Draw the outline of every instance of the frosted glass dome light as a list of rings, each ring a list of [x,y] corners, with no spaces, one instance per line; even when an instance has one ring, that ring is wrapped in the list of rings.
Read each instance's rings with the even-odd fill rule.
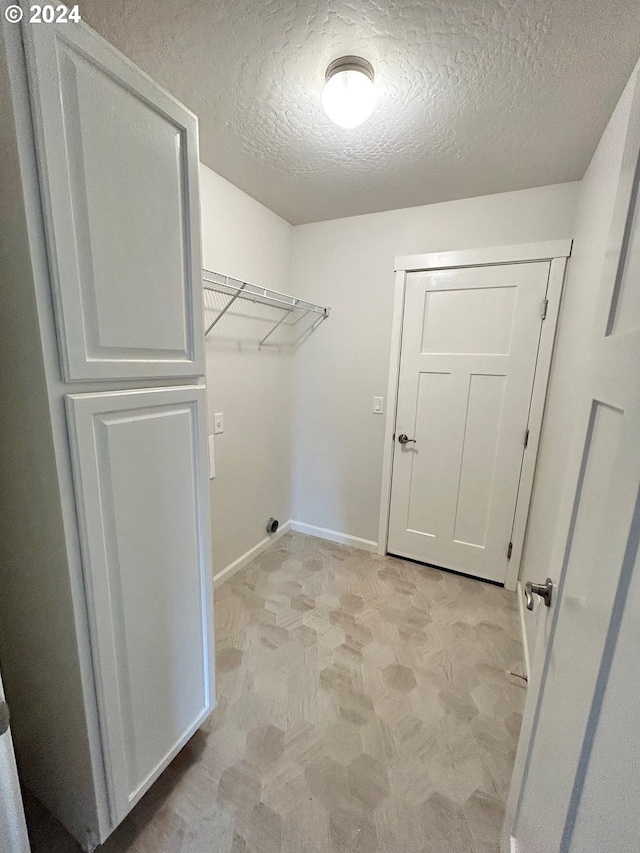
[[[372,65],[364,58],[353,56],[345,56],[336,60],[329,65],[326,72],[326,81],[321,96],[321,103],[326,114],[335,123],[344,128],[355,128],[368,119],[373,111],[377,100],[377,90],[374,84],[374,73]]]

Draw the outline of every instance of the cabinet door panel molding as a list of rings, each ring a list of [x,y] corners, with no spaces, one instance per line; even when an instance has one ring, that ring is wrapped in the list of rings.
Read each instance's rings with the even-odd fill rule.
[[[206,455],[205,386],[188,386],[179,388],[69,395],[67,399],[74,477],[100,710],[105,739],[104,754],[111,808],[118,823],[207,716],[214,704],[212,604],[207,482],[200,474]]]
[[[61,361],[66,381],[190,377],[204,374],[203,360],[197,119],[84,25],[43,25],[24,28],[30,90]]]

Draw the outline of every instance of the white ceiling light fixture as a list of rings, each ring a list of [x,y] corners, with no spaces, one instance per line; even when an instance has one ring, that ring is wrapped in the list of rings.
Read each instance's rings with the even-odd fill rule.
[[[344,128],[353,128],[358,126],[369,118],[376,104],[378,94],[374,82],[374,71],[371,63],[361,57],[353,56],[345,56],[337,59],[328,66],[325,77],[326,81],[321,96],[321,103],[326,114],[335,123]]]

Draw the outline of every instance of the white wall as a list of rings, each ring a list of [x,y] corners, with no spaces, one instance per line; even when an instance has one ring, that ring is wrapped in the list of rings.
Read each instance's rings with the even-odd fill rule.
[[[213,433],[213,414],[224,412],[224,433],[215,437],[216,477],[211,483],[211,497],[214,575],[218,573],[264,539],[266,522],[270,515],[284,522],[290,519],[291,402],[291,354],[272,347],[258,351],[257,342],[269,329],[269,318],[279,318],[280,312],[238,301],[206,339],[206,358],[209,431]],[[200,182],[202,216],[203,264],[206,269],[266,287],[288,292],[292,227],[279,217],[206,167],[201,165]],[[213,298],[220,308],[226,299],[216,294]],[[206,295],[205,304],[212,306],[211,297]],[[216,316],[210,309],[206,317]]]
[[[264,522],[271,515],[377,542],[384,417],[372,414],[372,396],[386,395],[395,255],[576,237],[564,292],[521,574],[536,581],[547,575],[573,420],[576,379],[586,355],[587,332],[593,319],[596,293],[603,262],[630,99],[628,86],[600,143],[583,181],[293,227],[204,166],[201,171],[204,267],[332,306],[332,314],[291,358],[285,350],[256,352],[257,333],[267,329],[268,312],[257,324],[233,316],[206,342],[210,424],[216,411],[225,412],[225,432],[216,443],[217,478],[212,483],[214,569],[217,573],[264,538]],[[527,617],[530,648],[534,646],[535,614]]]
[[[565,465],[574,424],[574,412],[582,366],[589,357],[589,333],[595,317],[596,301],[605,255],[631,102],[634,73],[613,114],[580,186],[574,234],[575,240],[566,278],[542,433],[527,535],[521,568],[521,577],[543,583],[550,562],[558,509],[564,482]],[[536,611],[527,615],[527,630],[531,652],[534,648]]]
[[[372,397],[386,395],[394,282],[394,257],[398,255],[523,243],[571,237],[580,183],[571,183],[298,226],[293,235],[292,280],[296,295],[332,306],[332,317],[322,324],[298,352],[293,365],[293,458],[292,519],[376,542],[378,533],[384,417],[372,413]]]

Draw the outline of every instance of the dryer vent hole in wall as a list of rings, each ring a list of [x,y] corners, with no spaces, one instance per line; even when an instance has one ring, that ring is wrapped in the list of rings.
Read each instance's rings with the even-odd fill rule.
[[[273,518],[269,518],[266,525],[266,530],[269,535],[275,534],[278,529],[279,524],[278,520]]]

